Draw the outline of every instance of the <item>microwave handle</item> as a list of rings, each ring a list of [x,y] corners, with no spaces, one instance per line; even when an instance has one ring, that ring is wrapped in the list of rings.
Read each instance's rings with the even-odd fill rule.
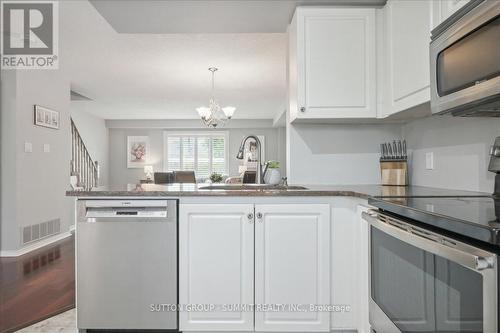
[[[404,242],[431,253],[457,263],[472,270],[479,272],[486,269],[493,269],[496,265],[496,256],[492,254],[485,256],[478,255],[471,252],[454,247],[452,242],[447,241],[443,238],[440,239],[431,237],[434,234],[420,232],[416,229],[411,227],[406,230],[381,221],[377,218],[378,214],[372,211],[362,213],[363,219],[372,226]],[[405,224],[407,223],[397,220],[395,221]]]

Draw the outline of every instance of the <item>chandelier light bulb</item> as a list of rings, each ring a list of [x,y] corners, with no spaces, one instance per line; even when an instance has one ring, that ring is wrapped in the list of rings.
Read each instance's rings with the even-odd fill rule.
[[[230,106],[225,106],[227,107],[223,107],[222,110],[228,119],[231,119],[236,109],[236,107]]]
[[[199,117],[207,119],[210,113],[210,108],[202,106],[195,109],[197,110]]]
[[[219,69],[215,67],[211,67],[208,69],[211,73],[211,95],[208,106],[201,106],[196,109],[200,118],[207,127],[215,128],[219,126],[224,126],[227,121],[232,118],[236,108],[232,106],[227,106],[222,108],[217,102],[215,95],[215,73]]]

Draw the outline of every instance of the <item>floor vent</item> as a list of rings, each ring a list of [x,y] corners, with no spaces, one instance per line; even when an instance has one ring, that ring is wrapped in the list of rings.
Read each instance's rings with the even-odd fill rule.
[[[28,244],[35,241],[54,235],[60,233],[60,219],[51,220],[44,222],[28,226],[22,227],[22,245]]]

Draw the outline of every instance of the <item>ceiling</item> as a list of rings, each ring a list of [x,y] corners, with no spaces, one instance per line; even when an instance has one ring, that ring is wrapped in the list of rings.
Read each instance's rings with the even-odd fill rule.
[[[73,91],[87,97],[93,101],[73,101],[73,109],[86,111],[106,119],[198,119],[195,107],[208,104],[210,94],[210,73],[207,69],[212,66],[220,67],[216,77],[216,96],[222,106],[229,105],[237,107],[234,118],[245,119],[272,119],[277,112],[285,107],[285,84],[286,34],[118,34],[87,1],[61,2],[60,31],[61,66],[68,69]]]
[[[179,1],[169,0],[91,0],[92,4],[118,33],[152,33],[156,34],[175,33],[284,33],[296,7],[300,5],[353,5],[383,6],[387,0],[250,0],[183,0]]]
[[[214,66],[219,68],[216,77],[216,96],[222,106],[229,105],[237,107],[234,119],[272,119],[284,111],[286,100],[286,53],[287,37],[284,31],[295,6],[299,3],[311,4],[311,1],[252,0],[242,1],[189,1],[107,0],[91,1],[81,0],[60,2],[60,64],[68,71],[73,91],[91,100],[80,99],[72,102],[72,109],[86,111],[105,119],[198,119],[195,107],[208,104],[210,94],[210,73],[207,68]],[[313,1],[324,4],[339,1]],[[382,1],[367,1],[372,4]]]

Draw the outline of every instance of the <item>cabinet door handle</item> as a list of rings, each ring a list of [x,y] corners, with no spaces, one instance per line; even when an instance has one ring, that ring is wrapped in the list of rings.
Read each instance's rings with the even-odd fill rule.
[[[253,213],[249,213],[248,215],[247,213],[247,217],[249,221],[249,223],[253,223],[254,216]]]
[[[300,107],[300,112],[304,113],[306,110],[306,108],[304,107]]]
[[[258,212],[256,216],[258,217],[256,218],[260,220],[261,218],[262,220],[263,214],[259,212],[259,214]]]

